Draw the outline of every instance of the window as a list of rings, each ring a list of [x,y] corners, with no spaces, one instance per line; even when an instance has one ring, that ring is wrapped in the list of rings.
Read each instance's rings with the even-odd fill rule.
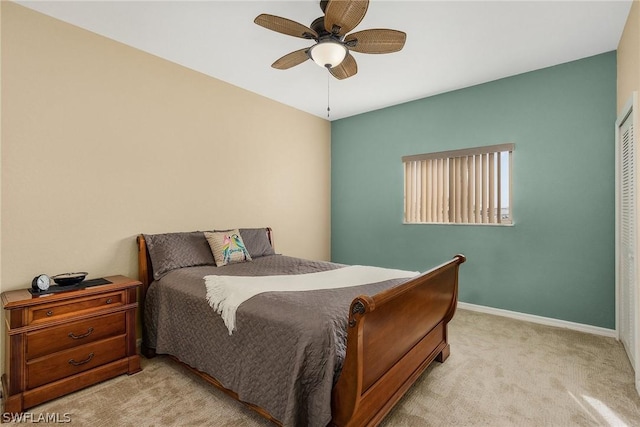
[[[402,158],[404,169],[404,223],[481,224],[512,224],[511,182],[512,166],[512,153],[515,148],[515,144],[510,143],[483,147],[407,156]]]

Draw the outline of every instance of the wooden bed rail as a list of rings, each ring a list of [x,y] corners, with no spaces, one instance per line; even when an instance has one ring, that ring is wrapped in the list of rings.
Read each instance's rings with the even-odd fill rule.
[[[447,324],[453,316],[457,305],[458,273],[459,267],[466,259],[463,255],[456,255],[453,260],[436,267],[401,285],[372,296],[358,296],[352,303],[350,308],[347,341],[347,351],[342,371],[333,392],[332,424],[336,426],[354,426],[377,425],[435,358],[442,363],[449,355],[449,345],[447,341]]]

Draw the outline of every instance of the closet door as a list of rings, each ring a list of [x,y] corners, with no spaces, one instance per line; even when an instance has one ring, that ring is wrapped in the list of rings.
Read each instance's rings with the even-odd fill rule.
[[[640,394],[640,330],[638,326],[640,293],[638,284],[640,277],[638,269],[638,249],[639,213],[637,200],[638,194],[638,181],[640,169],[638,158],[639,150],[637,137],[634,133],[634,119],[637,114],[637,99],[636,94],[629,103],[616,123],[616,211],[616,253],[617,327],[619,338],[622,342],[635,371],[636,388]]]

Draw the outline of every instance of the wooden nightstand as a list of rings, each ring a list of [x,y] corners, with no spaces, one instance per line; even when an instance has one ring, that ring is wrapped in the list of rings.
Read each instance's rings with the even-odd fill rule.
[[[4,412],[17,413],[47,401],[124,373],[131,374],[141,371],[140,360],[136,350],[136,295],[139,281],[123,276],[104,277],[112,283],[71,291],[35,297],[26,289],[5,292],[1,295],[5,317],[5,373],[2,377]]]

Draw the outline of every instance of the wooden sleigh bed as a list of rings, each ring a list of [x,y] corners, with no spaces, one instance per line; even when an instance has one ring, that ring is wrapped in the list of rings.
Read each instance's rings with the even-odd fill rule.
[[[453,259],[398,285],[372,295],[360,295],[351,301],[346,324],[346,353],[338,379],[333,388],[331,396],[331,426],[374,426],[378,424],[433,361],[444,362],[449,355],[450,350],[447,338],[447,325],[454,315],[457,303],[459,265],[466,261],[464,255],[456,255]],[[153,268],[144,234],[137,237],[139,256],[139,279],[142,283],[140,301],[140,306],[144,311],[146,294],[154,280]],[[208,374],[183,363],[188,368],[235,399],[242,401],[236,392],[225,388],[219,381]],[[266,410],[251,403],[242,402],[277,425],[283,424]],[[143,339],[142,353],[147,357],[155,357],[155,349],[145,347]],[[273,242],[271,229],[266,228],[269,240]]]

